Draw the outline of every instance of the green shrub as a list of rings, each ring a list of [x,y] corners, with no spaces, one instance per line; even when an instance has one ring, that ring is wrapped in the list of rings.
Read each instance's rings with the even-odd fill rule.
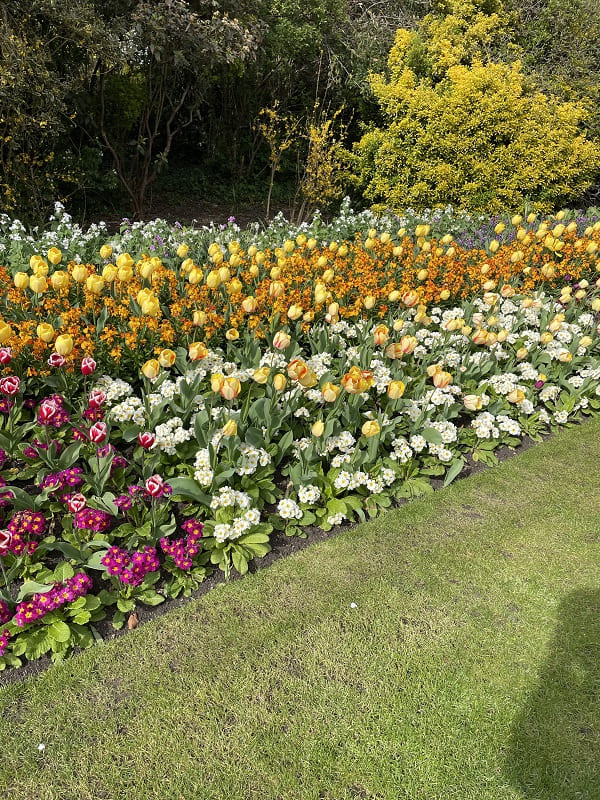
[[[486,54],[511,49],[503,37],[503,19],[501,3],[495,4],[491,14],[482,12],[481,4],[469,0],[453,0],[445,4],[449,12],[443,19],[428,15],[415,33],[400,29],[388,60],[389,76],[371,75],[371,86],[385,121],[385,127],[370,129],[355,146],[355,173],[357,182],[369,201],[398,210],[410,206],[419,208],[448,205],[489,212],[519,208],[526,199],[542,211],[577,199],[593,180],[600,148],[586,139],[582,124],[587,113],[580,103],[559,101],[556,97],[540,92],[531,78],[524,75],[519,62],[509,63],[486,61]]]

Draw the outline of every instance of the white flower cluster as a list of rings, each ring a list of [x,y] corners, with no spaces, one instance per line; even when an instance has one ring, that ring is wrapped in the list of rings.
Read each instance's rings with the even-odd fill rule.
[[[472,420],[471,425],[474,429],[478,438],[482,439],[499,438],[500,434],[499,428],[495,425],[496,419],[494,415],[488,412],[483,412],[479,414]]]
[[[234,517],[231,523],[216,523],[214,530],[214,538],[218,543],[222,543],[227,540],[234,540],[248,532],[256,525],[260,522],[260,512],[255,508],[250,508],[241,515]]]
[[[261,448],[258,449],[245,444],[240,447],[241,458],[235,470],[237,474],[241,476],[254,474],[259,464],[262,466],[266,466],[271,463],[271,457],[268,452]]]
[[[109,404],[122,397],[127,397],[133,393],[133,387],[127,382],[118,378],[112,378],[107,375],[103,375],[97,382],[95,386],[105,392],[106,396],[106,402]]]
[[[285,520],[294,519],[300,520],[304,514],[302,510],[295,501],[289,498],[285,498],[280,500],[277,506],[277,510],[281,518]]]
[[[209,450],[204,448],[197,451],[196,453],[194,465],[195,469],[194,476],[195,480],[203,487],[210,487],[213,481],[214,473],[211,467]]]
[[[298,489],[298,500],[302,503],[313,505],[317,503],[321,497],[321,493],[318,487],[310,484],[308,485],[301,485]]]
[[[219,489],[219,493],[214,495],[211,499],[210,508],[214,510],[222,508],[232,507],[236,505],[243,509],[249,509],[251,504],[250,496],[246,493],[235,489],[229,486],[224,486]]]
[[[192,429],[184,429],[183,422],[179,417],[174,417],[158,425],[155,430],[156,442],[156,447],[170,456],[175,454],[177,445],[189,440],[193,437],[194,433]]]
[[[129,397],[111,408],[108,415],[110,419],[120,423],[132,422],[141,427],[145,426],[145,410],[142,401],[136,397]]]
[[[338,490],[346,490],[351,491],[364,485],[373,494],[377,494],[383,491],[384,483],[381,479],[375,478],[363,471],[356,471],[352,473],[344,470],[342,470],[334,481],[334,487]]]
[[[397,437],[392,442],[393,450],[390,454],[390,458],[401,463],[407,463],[409,459],[413,457],[413,451],[404,437]],[[422,437],[418,437],[424,441],[423,448],[425,445],[425,441]]]

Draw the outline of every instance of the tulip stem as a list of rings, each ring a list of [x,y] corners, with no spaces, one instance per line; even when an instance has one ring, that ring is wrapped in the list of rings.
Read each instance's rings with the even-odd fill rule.
[[[6,590],[10,597],[10,590],[8,580],[3,561],[2,557],[0,557],[0,566],[2,573]]]

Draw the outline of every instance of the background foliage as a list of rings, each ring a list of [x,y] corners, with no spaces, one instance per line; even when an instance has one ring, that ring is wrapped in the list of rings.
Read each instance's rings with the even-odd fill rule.
[[[423,207],[434,204],[481,208],[518,204],[524,196],[548,208],[593,199],[599,171],[593,163],[600,134],[600,10],[595,0],[320,0],[215,0],[162,0],[150,3],[137,0],[6,0],[0,12],[0,210],[34,221],[42,219],[56,199],[67,200],[79,217],[111,208],[141,216],[147,209],[151,191],[180,199],[266,198],[277,159],[273,192],[293,197],[298,212],[337,201],[341,188],[368,202]],[[465,105],[478,103],[472,121],[459,120],[460,136],[473,137],[477,156],[474,176],[450,146],[421,163],[431,141],[440,143]],[[277,119],[290,121],[285,150],[276,153],[260,122],[266,110],[276,110]],[[377,175],[377,142],[388,135],[395,144],[378,156],[387,165],[393,157],[395,177],[389,186]],[[361,138],[353,185],[341,156],[340,138],[349,151]],[[415,82],[409,93],[405,85],[393,111],[383,96],[399,90],[400,62]],[[511,154],[504,152],[496,165],[496,138],[504,140],[511,125],[518,129]],[[552,153],[543,170],[537,140],[551,132]],[[320,130],[323,175],[314,178],[315,138]],[[488,80],[501,118],[490,118]],[[511,173],[515,186],[504,186],[501,175]],[[449,164],[454,178],[440,176]],[[503,80],[511,86],[507,94],[501,90]],[[524,169],[514,166],[519,153]]]

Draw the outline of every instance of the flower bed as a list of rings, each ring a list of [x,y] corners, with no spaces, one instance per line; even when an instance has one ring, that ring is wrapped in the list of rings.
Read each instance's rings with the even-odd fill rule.
[[[398,500],[432,491],[432,479],[449,483],[461,473],[468,458],[494,464],[496,450],[571,422],[600,408],[600,287],[595,267],[600,226],[567,219],[541,222],[532,218],[499,224],[480,248],[462,248],[449,232],[441,236],[424,223],[411,230],[369,230],[351,240],[325,243],[303,233],[285,240],[194,242],[194,234],[179,229],[168,253],[127,252],[117,236],[86,263],[66,262],[58,246],[2,269],[0,479],[0,557],[4,586],[0,608],[0,666],[14,666],[48,653],[55,659],[95,641],[98,622],[107,617],[122,627],[139,602],[155,606],[166,598],[191,594],[212,570],[247,572],[249,560],[266,555],[273,529],[299,536],[309,524],[328,530],[344,521],[368,518]]]

